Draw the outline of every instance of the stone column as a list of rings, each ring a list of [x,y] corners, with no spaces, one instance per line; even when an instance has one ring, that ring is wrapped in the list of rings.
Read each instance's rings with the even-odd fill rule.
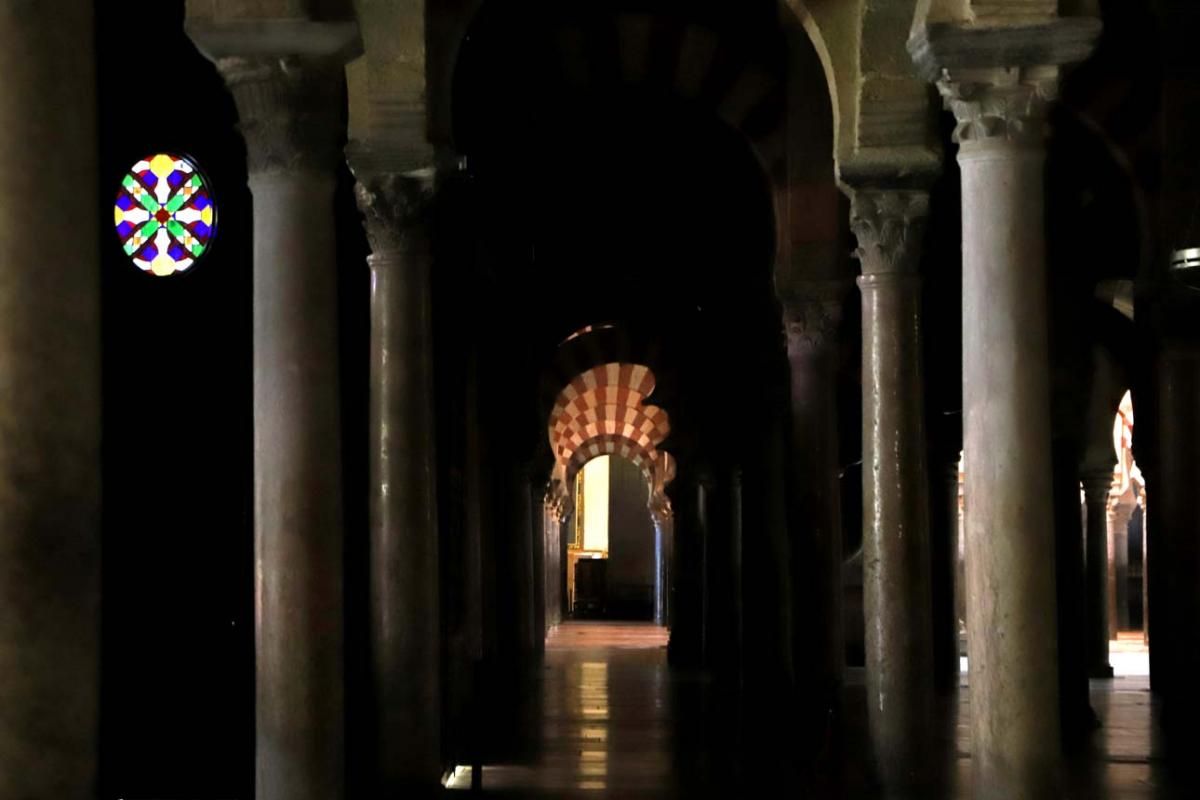
[[[515,474],[515,502],[512,511],[510,536],[513,536],[514,572],[512,577],[516,604],[516,628],[514,632],[518,647],[519,666],[523,668],[534,665],[544,644],[544,634],[539,632],[537,624],[537,593],[535,588],[537,569],[534,544],[535,533],[532,489],[529,466],[523,464],[517,468]]]
[[[851,225],[859,244],[856,254],[862,264],[863,384],[863,542],[865,641],[869,730],[876,763],[889,794],[909,795],[928,777],[924,758],[933,707],[932,599],[920,323],[920,282],[917,269],[929,198],[923,191],[859,190],[853,196]]]
[[[1057,797],[1060,731],[1058,687],[1054,515],[1052,487],[1044,227],[1043,134],[1046,105],[1057,83],[1056,67],[1013,67],[990,70],[978,69],[945,73],[937,85],[959,122],[955,132],[962,175],[964,440],[966,571],[974,784],[981,798],[1023,797],[1032,800]]]
[[[392,171],[387,152],[356,142],[347,151],[357,182],[357,194],[371,248],[370,436],[371,658],[377,713],[377,789],[383,797],[436,790],[441,772],[440,743],[438,556],[435,486],[429,219],[434,188],[432,170],[403,173]]]
[[[0,798],[95,798],[99,682],[100,496],[100,313],[92,3],[73,1],[53,4],[8,4],[0,17],[0,190],[6,201],[0,224]]]
[[[1136,506],[1136,496],[1129,492],[1124,497],[1116,498],[1111,502],[1107,516],[1108,536],[1111,542],[1112,556],[1113,616],[1112,627],[1115,639],[1116,632],[1129,629],[1128,564],[1128,528]]]
[[[1115,507],[1111,495],[1111,483],[1110,485],[1110,496],[1106,503],[1104,518],[1106,531],[1106,549],[1108,561],[1106,576],[1106,600],[1108,637],[1110,641],[1118,639],[1118,606],[1116,556],[1119,548],[1115,536],[1118,524],[1114,522]]]
[[[563,525],[557,505],[547,500],[544,505],[544,528],[546,532],[543,543],[544,557],[543,555],[545,594],[545,619],[546,631],[562,623],[562,610],[563,596],[562,591],[563,561],[562,557],[563,545],[562,541]]]
[[[954,510],[955,560],[955,611],[957,620],[961,622],[960,629],[965,633],[967,614],[966,555],[965,532],[964,528],[965,506],[964,488],[965,476],[958,470]],[[956,642],[956,646],[960,646],[960,642]]]
[[[664,547],[665,543],[665,536],[664,529],[667,523],[665,518],[655,517],[653,521],[654,525],[654,549],[655,569],[653,607],[653,617],[656,625],[666,625],[665,590],[665,571],[666,567]]]
[[[1200,671],[1200,514],[1197,509],[1196,475],[1200,473],[1200,343],[1173,341],[1166,343],[1158,358],[1159,395],[1156,424],[1159,435],[1159,471],[1157,484],[1150,484],[1157,531],[1156,543],[1162,541],[1166,548],[1154,556],[1166,589],[1165,602],[1156,608],[1155,638],[1152,648],[1168,643],[1165,659],[1152,665],[1166,667],[1165,723],[1172,737],[1167,743],[1177,747],[1180,754],[1190,754],[1189,744],[1200,709],[1200,689],[1195,680]],[[1132,489],[1122,501],[1122,518],[1127,525],[1137,501]],[[1118,571],[1118,581],[1125,577]]]
[[[1143,516],[1142,557],[1142,621],[1143,643],[1148,647],[1150,643],[1149,626],[1150,605],[1149,600],[1150,593],[1149,589],[1148,538],[1149,534],[1148,509],[1144,489],[1141,495]]]
[[[958,450],[939,458],[938,463],[930,472],[932,482],[930,514],[931,588],[932,593],[934,677],[935,688],[940,692],[951,693],[958,691],[960,680],[959,631],[959,610],[958,597],[961,591],[959,572],[959,493]]]
[[[815,735],[824,736],[828,725],[838,716],[845,657],[843,619],[842,545],[838,449],[836,336],[842,313],[842,295],[847,285],[839,281],[811,282],[782,296],[791,384],[792,445],[795,487],[792,511],[797,516],[791,527],[807,533],[806,541],[792,541],[793,576],[797,591],[794,596],[793,637],[797,665],[803,666],[817,655],[812,696],[820,706],[814,710]]]
[[[254,215],[254,384],[256,683],[256,797],[260,800],[327,800],[344,795],[343,608],[343,536],[338,353],[336,262],[332,203],[338,154],[341,66],[334,59],[264,58],[224,58],[217,62],[235,97],[247,148]]]
[[[1110,625],[1109,620],[1109,578],[1111,566],[1109,551],[1108,505],[1112,482],[1112,470],[1084,474],[1083,481],[1086,509],[1085,558],[1085,608],[1086,616],[1085,639],[1085,652],[1089,678],[1109,678],[1114,674],[1109,660]]]
[[[1045,258],[1044,204],[1045,116],[1058,84],[1059,66],[1088,57],[1100,32],[1100,21],[1085,17],[1055,18],[1052,6],[1020,27],[918,22],[907,45],[919,72],[936,85],[957,122],[954,134],[962,177],[964,474],[966,569],[973,784],[978,799],[1021,797],[1028,800],[1058,798],[1061,733],[1058,690],[1054,515],[1051,464],[1050,388]]]

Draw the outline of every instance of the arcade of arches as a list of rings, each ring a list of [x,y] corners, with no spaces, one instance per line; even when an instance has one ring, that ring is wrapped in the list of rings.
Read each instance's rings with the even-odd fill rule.
[[[1200,792],[1193,751],[1200,715],[1200,146],[1200,8],[1189,0],[599,0],[593,3],[391,0],[66,0],[0,9],[0,465],[0,798],[256,797],[260,800],[435,797],[459,791],[514,797],[1183,798]],[[194,154],[223,220],[186,275],[140,276],[106,230],[108,180],[148,151]],[[605,465],[638,514],[609,516],[610,545],[586,547],[587,472]],[[175,72],[154,115],[135,112],[132,44],[172,54]],[[596,578],[617,562],[619,534],[645,548],[643,576],[625,587]]]

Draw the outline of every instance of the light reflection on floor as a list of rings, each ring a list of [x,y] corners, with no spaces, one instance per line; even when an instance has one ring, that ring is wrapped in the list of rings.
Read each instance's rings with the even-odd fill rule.
[[[669,686],[665,653],[667,630],[648,624],[568,623],[554,629],[547,641],[546,664],[542,674],[543,709],[537,761],[527,765],[484,765],[481,785],[486,792],[562,798],[573,796],[658,797],[664,785],[672,782]],[[448,789],[471,789],[471,773],[468,767],[456,770],[444,783]]]
[[[581,727],[576,772],[580,777],[576,785],[578,789],[601,790],[607,788],[608,764],[608,729],[606,725],[588,724]],[[608,722],[610,711],[608,673],[608,663],[604,661],[586,661],[574,666],[579,674],[578,711],[584,720],[593,723]]]
[[[587,642],[584,648],[549,643],[541,676],[534,749],[527,762],[484,766],[481,787],[488,796],[510,798],[669,800],[763,796],[738,793],[747,774],[727,774],[732,758],[727,726],[713,713],[711,685],[698,677],[669,672],[662,647],[636,648],[639,632],[590,626],[569,629],[564,635],[573,643]],[[1200,795],[1174,792],[1164,775],[1162,741],[1153,722],[1152,699],[1146,677],[1125,675],[1113,680],[1092,680],[1092,703],[1102,723],[1089,745],[1086,770],[1072,778],[1071,796],[1093,800],[1169,800]],[[820,785],[812,791],[794,786],[790,796],[819,800],[880,797],[866,782],[866,709],[861,670],[848,672],[845,763],[831,768],[845,784]],[[943,798],[970,799],[970,702],[964,673],[963,689],[954,702],[944,750],[953,779]],[[1140,642],[1124,636],[1111,648],[1117,670],[1142,668],[1147,656]],[[471,770],[461,768],[447,779],[447,788],[470,790]],[[778,779],[777,770],[770,770],[770,781]],[[648,629],[648,639],[662,634]],[[605,645],[606,638],[621,643]]]

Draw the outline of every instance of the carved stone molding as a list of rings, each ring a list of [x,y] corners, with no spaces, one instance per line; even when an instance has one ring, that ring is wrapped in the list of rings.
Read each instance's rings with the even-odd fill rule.
[[[651,493],[648,505],[648,509],[652,518],[656,526],[662,526],[668,523],[673,517],[673,510],[669,499],[660,487]]]
[[[1099,19],[1086,16],[1068,16],[1014,24],[987,24],[978,19],[972,24],[957,22],[917,22],[906,45],[918,74],[928,82],[936,82],[948,72],[953,76],[964,70],[982,70],[1010,67],[1033,67],[1037,65],[1063,65],[1083,61],[1091,53],[1103,27]]]
[[[854,255],[861,261],[863,275],[916,274],[920,259],[922,240],[928,215],[928,193],[921,191],[908,191],[863,189],[854,192],[851,205],[851,228],[859,243]]]
[[[350,163],[356,178],[356,194],[359,208],[364,216],[364,225],[372,251],[372,264],[383,263],[391,256],[425,244],[428,233],[429,216],[435,194],[434,173],[432,169],[414,173],[370,172],[356,166],[352,156]]]
[[[953,135],[954,141],[964,146],[1004,143],[1040,147],[1046,135],[1046,119],[1048,108],[1056,97],[1060,69],[1055,66],[1037,66],[973,70],[963,70],[953,74],[948,71],[936,82],[947,109],[953,113],[958,123]]]
[[[337,59],[289,57],[221,58],[217,64],[233,95],[240,117],[240,129],[246,141],[248,170],[251,176],[273,172],[315,171],[333,174],[339,160],[338,140],[342,116],[341,95],[342,65]]]
[[[546,487],[543,501],[545,507],[555,521],[561,524],[565,524],[574,510],[573,505],[573,498],[561,480],[553,477]]]

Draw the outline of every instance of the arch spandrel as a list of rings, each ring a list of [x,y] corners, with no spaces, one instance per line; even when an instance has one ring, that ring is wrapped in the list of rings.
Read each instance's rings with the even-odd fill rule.
[[[830,118],[827,123],[832,125],[834,156],[839,156],[854,142],[859,78],[858,50],[863,0],[780,0],[785,27],[795,30],[788,39],[793,54],[791,74],[787,78],[793,85],[797,81],[811,82],[812,77],[804,63],[803,50],[791,37],[803,35],[819,60],[824,76],[824,87],[830,103]],[[796,155],[794,146],[788,158],[794,160]]]

